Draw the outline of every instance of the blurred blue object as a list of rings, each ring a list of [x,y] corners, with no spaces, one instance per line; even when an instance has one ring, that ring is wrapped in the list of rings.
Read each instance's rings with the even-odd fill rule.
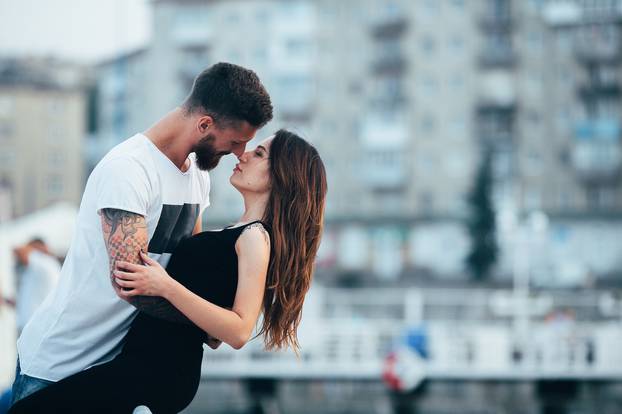
[[[576,137],[581,140],[593,140],[616,141],[620,138],[620,122],[616,119],[597,119],[595,120],[590,120],[578,122],[575,128]]]
[[[11,387],[9,386],[0,396],[0,414],[6,414],[8,411],[11,400],[12,394]]]
[[[409,328],[406,334],[405,340],[408,347],[416,351],[422,358],[427,359],[429,354],[428,353],[428,340],[427,331],[425,326],[418,326]]]

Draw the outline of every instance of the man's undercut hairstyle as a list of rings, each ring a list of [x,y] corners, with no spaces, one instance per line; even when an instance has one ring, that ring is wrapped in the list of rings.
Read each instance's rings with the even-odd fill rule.
[[[203,71],[195,80],[190,94],[184,102],[184,107],[189,114],[199,110],[214,118],[217,127],[234,126],[239,122],[244,121],[257,128],[262,127],[273,118],[273,109],[269,95],[256,74],[251,70],[229,63],[217,63]]]

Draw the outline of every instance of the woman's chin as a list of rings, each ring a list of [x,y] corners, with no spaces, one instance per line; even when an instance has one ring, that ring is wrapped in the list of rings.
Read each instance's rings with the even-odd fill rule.
[[[231,175],[229,179],[230,184],[237,190],[240,191],[237,181],[235,177],[235,173]]]

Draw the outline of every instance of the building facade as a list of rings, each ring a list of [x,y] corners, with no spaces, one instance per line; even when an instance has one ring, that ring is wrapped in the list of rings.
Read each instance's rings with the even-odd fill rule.
[[[140,106],[142,119],[156,119],[184,100],[196,75],[208,65],[224,60],[255,69],[275,101],[275,119],[257,135],[262,138],[280,127],[290,127],[312,141],[323,155],[329,178],[326,236],[320,261],[328,272],[370,272],[385,280],[399,280],[424,268],[440,277],[464,279],[464,259],[470,246],[463,222],[469,213],[466,199],[484,155],[490,153],[493,159],[494,203],[498,213],[498,237],[502,252],[496,274],[511,276],[517,233],[526,233],[534,252],[546,252],[537,258],[542,275],[562,273],[562,266],[574,269],[574,274],[610,273],[622,268],[621,253],[615,244],[602,247],[606,260],[593,255],[591,239],[610,240],[622,225],[620,62],[622,9],[620,0],[367,0],[225,1],[161,0],[153,2],[154,36],[150,45],[136,56],[145,71],[130,83],[140,84],[145,96]],[[241,199],[227,182],[234,160],[227,160],[213,172],[212,204],[205,221],[217,225],[235,220],[241,209]],[[127,120],[138,118],[126,109]]]
[[[85,132],[85,102],[83,69],[74,65],[45,59],[29,59],[19,60],[5,59],[0,62],[0,182],[3,216],[8,219],[29,213],[59,201],[79,202],[83,187],[82,143]]]

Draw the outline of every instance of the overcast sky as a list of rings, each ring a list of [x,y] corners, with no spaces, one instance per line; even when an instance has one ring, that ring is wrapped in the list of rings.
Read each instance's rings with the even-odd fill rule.
[[[150,35],[150,11],[149,0],[0,0],[0,55],[47,54],[84,62],[93,62],[127,50],[142,46],[146,43]]]

